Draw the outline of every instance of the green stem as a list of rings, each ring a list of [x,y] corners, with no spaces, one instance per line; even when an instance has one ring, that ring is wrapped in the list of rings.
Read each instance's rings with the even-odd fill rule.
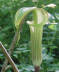
[[[30,34],[31,38],[31,44],[32,56],[32,61],[35,67],[36,66],[40,66],[40,65],[42,61],[42,36],[43,30],[43,26],[38,27],[30,26],[30,30],[31,36]]]

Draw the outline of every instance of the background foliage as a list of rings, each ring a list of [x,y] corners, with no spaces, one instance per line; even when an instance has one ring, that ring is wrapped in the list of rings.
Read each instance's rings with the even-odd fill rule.
[[[43,52],[43,62],[41,66],[41,71],[44,72],[57,72],[57,71],[59,72],[59,12],[58,8],[59,2],[58,0],[44,0],[46,1],[42,0],[38,0],[38,2],[37,6],[39,7],[43,7],[43,5],[46,5],[52,3],[56,4],[56,7],[52,9],[53,8],[49,8],[45,9],[54,17],[50,18],[51,23],[52,22],[54,22],[58,24],[56,25],[49,25],[49,24],[44,27],[43,39],[43,43],[42,47],[43,51],[42,54]],[[9,50],[9,46],[10,46],[12,40],[15,33],[14,18],[16,11],[20,8],[24,7],[28,7],[35,6],[35,3],[31,3],[33,2],[30,0],[0,0],[0,40],[7,49],[8,50]],[[26,22],[24,22],[24,24],[22,26],[21,37],[21,41],[20,39],[19,43],[17,43],[14,51],[12,57],[14,61],[17,65],[19,69],[23,72],[30,72],[34,70],[33,67],[30,56],[30,33],[28,25],[27,26]],[[2,65],[5,59],[5,57],[2,52],[0,48],[0,71],[2,66]],[[9,64],[6,71],[7,72],[12,72],[12,68]],[[31,18],[31,14],[30,13],[28,17],[26,17],[25,21],[27,20]]]

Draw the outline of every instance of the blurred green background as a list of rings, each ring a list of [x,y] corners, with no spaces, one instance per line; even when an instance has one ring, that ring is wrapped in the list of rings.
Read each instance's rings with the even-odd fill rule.
[[[42,48],[43,52],[42,50],[43,56],[43,61],[41,67],[41,71],[44,72],[59,72],[59,0],[38,0],[38,5],[37,5],[39,8],[44,6],[45,5],[52,4],[52,3],[56,4],[56,7],[54,8],[46,8],[46,9],[51,15],[50,19],[50,23],[44,26],[43,35],[43,39]],[[9,48],[15,33],[15,29],[16,31],[14,24],[14,17],[16,12],[19,8],[26,7],[31,7],[36,5],[36,3],[33,3],[32,0],[0,0],[0,40],[7,49],[8,51],[9,49]],[[29,44],[30,40],[30,34],[29,27],[26,22],[26,20],[31,19],[31,14],[28,15],[30,16],[27,16],[22,26],[21,38],[19,42],[19,43],[16,44],[15,47],[14,51],[12,55],[12,58],[16,64],[19,69],[23,72],[32,72],[34,70],[31,59],[30,52],[30,42]],[[2,52],[0,48],[0,72],[5,59],[5,57]],[[6,72],[13,72],[13,70],[10,64],[8,64]],[[57,23],[55,24],[49,24],[51,23]],[[9,69],[8,67],[9,65]]]

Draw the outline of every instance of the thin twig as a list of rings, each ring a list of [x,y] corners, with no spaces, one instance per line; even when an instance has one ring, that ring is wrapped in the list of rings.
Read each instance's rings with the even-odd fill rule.
[[[11,67],[11,65],[8,65],[6,68],[6,70],[10,69]]]
[[[0,41],[0,47],[2,50],[4,54],[7,58],[10,64],[12,65],[14,72],[19,72],[17,67],[16,66],[14,62],[10,56],[6,49],[2,44]]]
[[[11,53],[12,54],[16,43],[18,39],[18,36],[19,32],[18,31],[16,32],[11,44],[9,50],[10,48],[9,53],[11,57]],[[8,60],[6,58],[5,61],[2,67],[1,72],[5,72],[8,62]]]

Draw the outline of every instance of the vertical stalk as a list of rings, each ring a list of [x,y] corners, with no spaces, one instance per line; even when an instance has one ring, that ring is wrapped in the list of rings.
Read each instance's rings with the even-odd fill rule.
[[[39,68],[40,64],[41,66],[42,58],[42,36],[43,30],[43,26],[40,25],[40,27],[36,26],[30,26],[30,32],[31,36],[30,34],[31,38],[31,45],[32,57],[32,61],[35,67],[35,72],[37,72],[38,72]],[[36,71],[36,70],[37,70],[38,71]]]
[[[30,34],[31,38],[31,46],[32,56],[32,60],[35,70],[35,72],[39,72],[41,63],[42,63],[42,41],[43,27],[44,25],[47,20],[46,18],[45,20],[46,14],[45,16],[45,11],[42,9],[38,9],[37,7],[37,9],[33,11],[33,24],[29,24],[30,28],[30,32],[31,36]]]

